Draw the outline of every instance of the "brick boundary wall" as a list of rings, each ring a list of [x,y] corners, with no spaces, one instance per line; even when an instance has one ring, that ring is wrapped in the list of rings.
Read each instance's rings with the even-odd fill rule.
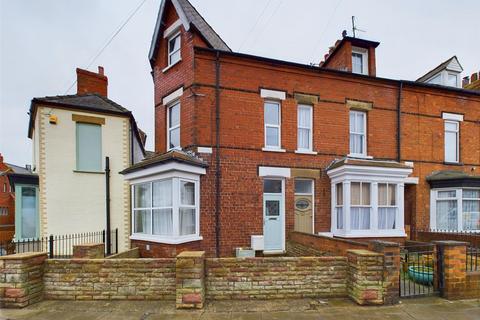
[[[136,258],[140,258],[140,255],[139,248],[133,248],[123,252],[106,257],[106,259],[117,259]]]
[[[383,254],[365,250],[348,250],[348,292],[351,299],[360,305],[382,305],[384,302],[383,268]]]
[[[55,300],[173,300],[175,296],[175,259],[157,259],[47,259],[44,276],[45,298]]]
[[[368,249],[368,243],[360,242],[346,239],[329,237],[320,235],[297,232],[290,232],[287,240],[295,242],[322,252],[325,252],[331,255],[337,255],[346,256],[348,251],[352,249]]]
[[[399,303],[400,297],[399,293],[400,287],[399,281],[400,275],[400,259],[400,245],[395,242],[390,242],[378,240],[373,240],[369,242],[369,250],[379,253],[383,255],[383,300],[384,304],[391,305]]]
[[[79,258],[96,259],[103,258],[105,255],[104,250],[105,252],[105,245],[102,243],[87,243],[89,244],[74,245],[73,248],[73,258]]]
[[[288,240],[286,242],[286,248],[287,256],[292,257],[298,257],[319,256],[325,256],[327,253],[319,250],[299,243],[294,241]]]
[[[441,293],[441,296],[449,300],[453,300],[469,298],[480,298],[480,272],[478,271],[467,272],[466,267],[466,250],[468,243],[466,242],[452,241],[434,241],[437,247],[437,250],[443,258],[443,285],[440,289]]]
[[[208,299],[215,300],[281,299],[288,298],[323,297],[342,297],[347,296],[346,280],[347,276],[347,257],[260,257],[258,258],[212,258],[206,259],[206,294]]]
[[[0,308],[22,308],[42,300],[43,299],[44,285],[43,281],[45,262],[47,258],[47,253],[19,253],[21,254],[9,255],[0,257]]]

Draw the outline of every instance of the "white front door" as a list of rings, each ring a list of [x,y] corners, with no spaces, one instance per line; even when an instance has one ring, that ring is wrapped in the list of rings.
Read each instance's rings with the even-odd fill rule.
[[[263,208],[264,230],[264,251],[284,251],[284,210],[284,197],[283,188],[284,182],[280,179],[265,179],[264,182]]]

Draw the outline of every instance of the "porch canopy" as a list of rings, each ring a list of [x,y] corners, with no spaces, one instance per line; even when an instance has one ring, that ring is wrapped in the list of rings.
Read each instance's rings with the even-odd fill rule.
[[[327,169],[327,173],[331,180],[331,232],[335,236],[355,238],[366,237],[405,237],[404,222],[404,185],[407,178],[412,172],[412,167],[393,161],[383,161],[348,158],[333,161]]]

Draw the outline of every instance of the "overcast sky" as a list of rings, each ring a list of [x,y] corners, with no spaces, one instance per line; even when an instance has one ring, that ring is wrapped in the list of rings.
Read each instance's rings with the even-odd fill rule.
[[[377,75],[388,78],[414,80],[451,56],[457,55],[466,75],[480,70],[480,28],[478,24],[479,0],[410,0],[396,1],[374,0],[227,0],[190,0],[193,4],[233,50],[258,55],[303,63],[318,63],[345,28],[351,34],[351,16],[355,14],[358,27],[367,32],[359,33],[360,37],[381,42],[377,50]],[[0,151],[8,162],[21,165],[31,162],[31,142],[27,137],[28,117],[27,112],[32,98],[51,95],[63,95],[75,79],[75,67],[85,67],[106,42],[112,34],[143,0],[0,0]],[[103,65],[109,80],[109,98],[133,111],[140,126],[148,135],[147,148],[153,150],[153,86],[147,57],[160,0],[148,0],[89,69],[95,72],[98,65]],[[76,86],[68,93],[75,94]]]

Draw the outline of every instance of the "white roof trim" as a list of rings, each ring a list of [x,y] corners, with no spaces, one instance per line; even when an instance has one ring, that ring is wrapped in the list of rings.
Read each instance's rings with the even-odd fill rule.
[[[170,172],[181,172],[189,174],[198,175],[196,176],[206,174],[206,170],[205,168],[187,164],[183,163],[173,162],[169,162],[167,163],[163,163],[156,165],[140,170],[124,174],[124,179],[128,181],[137,180],[143,178],[154,176],[165,173]]]
[[[286,98],[286,93],[285,91],[281,91],[265,89],[261,89],[260,92],[261,97],[264,98],[268,98],[281,100],[285,100]]]
[[[259,176],[262,177],[281,177],[290,178],[291,174],[291,172],[290,168],[278,167],[259,167]]]
[[[163,37],[166,38],[170,37],[171,35],[178,31],[178,30],[182,24],[182,21],[179,19],[176,21],[171,25],[164,31]]]
[[[180,98],[183,94],[183,87],[180,88],[168,95],[162,99],[162,103],[163,105],[167,105],[173,101]]]
[[[152,60],[155,50],[156,45],[156,41],[158,38],[161,26],[162,20],[162,16],[164,12],[166,3],[166,0],[162,0],[158,14],[154,31],[149,52],[149,60]],[[181,7],[178,3],[177,0],[172,0],[172,4],[173,4],[178,15],[186,31],[190,30],[190,23],[189,23],[187,18]]]
[[[442,115],[442,119],[447,120],[457,121],[462,122],[464,120],[464,116],[460,114],[450,113],[443,112]]]

